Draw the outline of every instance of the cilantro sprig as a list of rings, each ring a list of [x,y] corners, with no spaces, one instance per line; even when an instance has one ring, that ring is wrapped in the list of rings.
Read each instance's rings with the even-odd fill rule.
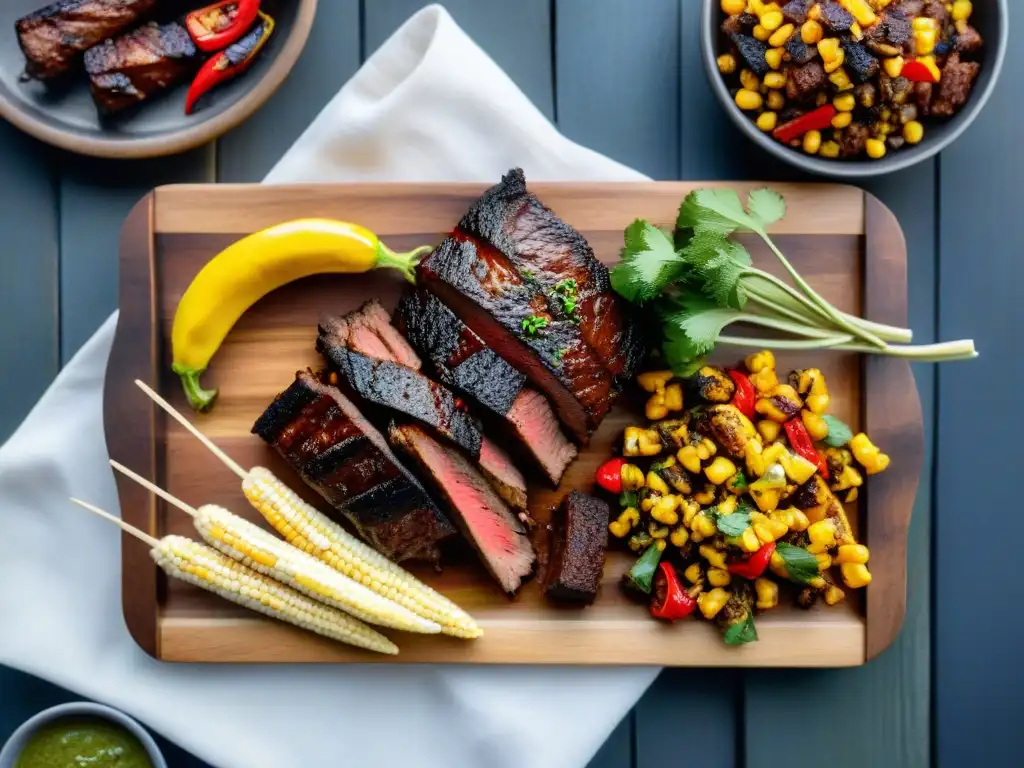
[[[668,232],[641,218],[626,227],[621,262],[611,272],[612,287],[632,303],[651,304],[662,320],[664,357],[677,375],[689,376],[718,344],[744,347],[786,349],[830,348],[902,357],[924,362],[969,359],[978,356],[971,340],[910,347],[911,330],[871,322],[839,311],[806,282],[768,235],[768,229],[784,217],[787,205],[781,195],[767,188],[751,191],[745,207],[734,190],[717,188],[692,191],[680,206],[674,231]],[[785,269],[793,285],[753,265],[749,251],[734,235],[749,232],[760,238]],[[772,332],[766,339],[728,335],[727,327],[737,324],[760,327]]]

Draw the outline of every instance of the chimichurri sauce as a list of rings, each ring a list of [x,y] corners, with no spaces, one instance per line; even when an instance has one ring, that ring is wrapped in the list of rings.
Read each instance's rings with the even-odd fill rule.
[[[42,728],[30,738],[15,764],[15,768],[152,768],[152,764],[140,742],[128,731],[114,724],[93,720],[69,721],[56,721]]]

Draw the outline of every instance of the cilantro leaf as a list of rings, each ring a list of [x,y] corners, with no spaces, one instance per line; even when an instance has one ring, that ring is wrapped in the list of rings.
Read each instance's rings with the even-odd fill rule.
[[[719,307],[716,302],[699,294],[687,293],[676,300],[676,310],[666,314],[664,330],[667,338],[680,351],[684,351],[691,358],[707,354],[714,349],[715,343],[723,328],[740,318],[741,313],[734,309]]]
[[[840,447],[844,445],[853,437],[852,430],[842,421],[836,417],[829,414],[822,416],[828,427],[828,434],[824,440],[826,444],[832,447]]]
[[[781,542],[776,544],[776,551],[783,559],[790,580],[799,583],[806,583],[819,576],[818,559],[804,548]]]
[[[748,610],[746,616],[742,621],[730,623],[724,634],[724,642],[728,645],[741,645],[758,640],[753,611]]]
[[[762,227],[766,229],[773,224],[782,219],[786,212],[786,204],[784,198],[778,193],[768,188],[760,188],[750,192],[747,203],[750,215],[759,221]]]
[[[630,301],[640,302],[655,298],[666,285],[679,275],[684,262],[676,252],[673,241],[666,233],[643,219],[638,219],[627,227],[624,233],[625,246],[622,253],[622,261],[611,270],[611,282],[614,289]]]
[[[704,294],[713,298],[720,306],[742,309],[747,302],[747,295],[741,280],[752,261],[750,255],[744,246],[728,239],[721,232],[698,228],[689,244],[681,253],[688,267],[702,284]]]
[[[732,485],[735,489],[742,491],[746,490],[749,484],[743,470],[738,470],[733,480]]]
[[[761,222],[747,213],[735,191],[728,189],[700,189],[690,193],[680,207],[676,223],[677,229],[704,229],[716,231],[723,235],[729,235],[739,230],[760,231]]]
[[[750,526],[751,519],[749,510],[739,510],[730,514],[722,516],[717,516],[715,520],[718,530],[724,535],[728,537],[734,537],[741,536],[746,529]]]

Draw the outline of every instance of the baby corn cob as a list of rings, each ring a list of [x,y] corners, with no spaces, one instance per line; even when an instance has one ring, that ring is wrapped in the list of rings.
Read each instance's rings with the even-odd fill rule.
[[[398,653],[398,647],[386,637],[354,618],[336,609],[319,603],[259,573],[205,545],[180,536],[167,536],[158,540],[92,505],[77,499],[70,499],[75,503],[107,519],[150,546],[153,559],[169,576],[185,581],[234,603],[334,640],[376,652],[393,655]]]
[[[466,639],[479,638],[483,633],[472,617],[450,600],[417,579],[410,573],[352,535],[303,500],[267,469],[256,466],[247,472],[214,444],[172,406],[143,382],[136,380],[136,384],[158,405],[201,442],[242,480],[242,490],[249,502],[288,543],[309,555],[318,559],[377,594],[440,626],[443,634]]]
[[[206,505],[195,509],[116,461],[110,460],[114,468],[192,517],[196,530],[209,545],[246,566],[314,599],[350,614],[366,622],[405,631],[432,634],[440,632],[440,626],[373,592],[361,584],[328,567],[323,563],[229,511],[216,505]]]

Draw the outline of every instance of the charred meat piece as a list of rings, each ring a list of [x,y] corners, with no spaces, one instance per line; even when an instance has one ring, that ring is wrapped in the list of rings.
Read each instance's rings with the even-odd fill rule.
[[[812,99],[828,82],[828,77],[820,60],[815,59],[803,65],[789,68],[786,89],[788,98],[793,101],[802,102]]]
[[[926,0],[923,8],[921,12],[923,16],[935,19],[938,23],[940,31],[946,27],[950,22],[950,14],[946,7],[946,3],[940,0]]]
[[[818,54],[816,46],[809,45],[803,42],[799,35],[794,35],[786,44],[786,50],[792,63],[799,66],[806,64],[815,58]]]
[[[392,424],[389,430],[391,443],[414,459],[436,490],[449,504],[464,536],[473,546],[488,570],[506,592],[513,594],[533,569],[536,558],[524,528],[518,519],[494,492],[487,482],[461,454],[436,442],[417,426]]]
[[[983,39],[978,31],[972,26],[965,24],[962,29],[957,32],[954,41],[954,50],[960,53],[971,54],[975,54],[983,47],[984,43]]]
[[[731,37],[733,43],[746,64],[754,73],[761,77],[771,70],[766,58],[768,47],[767,43],[758,40],[750,35],[736,34]]]
[[[397,311],[398,323],[410,341],[430,362],[434,373],[440,381],[474,400],[507,423],[520,443],[538,463],[552,482],[557,485],[568,465],[577,455],[577,449],[564,435],[549,403],[540,393],[526,386],[526,377],[507,363],[491,349],[435,296],[423,291],[409,293],[402,301]]]
[[[847,69],[859,83],[866,83],[878,74],[880,67],[880,61],[868,51],[864,45],[851,40],[844,39],[841,44],[845,54],[845,64]]]
[[[821,2],[819,6],[821,17],[821,23],[829,30],[834,33],[844,33],[849,32],[855,20],[854,16],[836,2]]]
[[[197,49],[183,26],[177,23],[158,25],[151,23],[89,49],[85,54],[85,68],[90,80],[93,97],[100,111],[106,114],[112,114],[160,94],[192,72],[199,64]]]
[[[934,84],[927,82],[918,82],[913,84],[913,94],[914,102],[920,115],[926,117],[931,115],[931,104],[934,92]]]
[[[908,46],[911,36],[911,20],[899,7],[883,12],[878,18],[877,23],[867,30],[865,38],[868,47],[880,56],[893,56],[900,55]]]
[[[931,115],[945,117],[952,117],[967,101],[973,88],[974,82],[980,70],[980,64],[976,62],[962,62],[959,53],[953,52],[948,58],[942,69],[942,77],[938,85],[938,89],[931,106]]]
[[[746,444],[756,437],[756,432],[751,422],[732,404],[718,404],[705,409],[695,418],[694,429],[701,434],[710,437],[734,459],[744,457]]]
[[[608,541],[609,507],[605,502],[578,491],[572,491],[565,499],[555,516],[551,537],[549,569],[544,590],[547,597],[553,600],[589,604],[596,599],[602,575]]]
[[[440,557],[439,542],[455,534],[455,529],[432,502],[416,479],[398,461],[381,435],[336,388],[323,384],[311,372],[300,372],[291,386],[274,400],[253,426],[252,431],[277,450],[311,487],[315,489],[354,526],[367,543],[395,562],[411,559],[421,559],[437,563]]]
[[[392,326],[386,312],[374,301],[352,315],[325,320],[320,324],[317,347],[333,369],[340,372],[349,388],[366,401],[414,418],[464,450],[476,461],[506,499],[516,507],[526,509],[526,481],[504,451],[484,437],[480,422],[470,414],[462,400],[446,387],[430,379],[415,369],[396,362],[393,357],[419,362],[418,357]],[[369,355],[385,355],[381,360]]]
[[[719,403],[728,403],[734,395],[736,385],[728,374],[722,369],[708,365],[704,365],[687,381],[687,389],[688,393],[704,402]]]
[[[870,136],[869,128],[865,124],[855,123],[842,131],[837,133],[836,139],[840,146],[840,153],[842,157],[855,157],[859,155],[864,151],[867,141]]]
[[[813,0],[791,0],[782,7],[782,13],[787,21],[799,26],[806,22],[810,8],[813,4]]]
[[[94,46],[119,34],[137,24],[157,6],[157,0],[60,0],[15,21],[15,27],[19,43],[26,59],[25,73],[35,79],[50,80],[60,77],[79,65],[83,53]]]

